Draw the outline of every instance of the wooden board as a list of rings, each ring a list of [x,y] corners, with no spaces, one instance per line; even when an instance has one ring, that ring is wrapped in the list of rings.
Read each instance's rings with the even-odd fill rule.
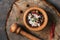
[[[58,23],[60,23],[60,21],[58,20],[60,20],[58,16],[57,15],[58,13],[56,9],[50,5],[48,5],[45,1],[37,0],[19,0],[14,3],[16,4],[13,4],[13,6],[8,19],[7,22],[6,28],[8,36],[9,39],[12,40],[30,40],[25,37],[21,35],[16,35],[18,34],[12,33],[10,32],[10,28],[11,24],[16,22],[21,25],[21,26],[23,29],[31,34],[32,34],[40,38],[43,38],[43,40],[49,40],[50,33],[50,29],[52,21],[54,21],[56,24],[56,28]],[[49,21],[46,27],[47,28],[45,28],[42,30],[38,32],[30,31],[29,30],[25,28],[25,26],[23,22],[23,16],[25,11],[29,8],[34,7],[34,6],[39,7],[43,9],[47,12],[49,19]],[[29,6],[30,7],[27,7],[27,3]],[[23,12],[24,13],[21,13],[21,9]],[[59,26],[59,25],[58,24],[58,26]]]

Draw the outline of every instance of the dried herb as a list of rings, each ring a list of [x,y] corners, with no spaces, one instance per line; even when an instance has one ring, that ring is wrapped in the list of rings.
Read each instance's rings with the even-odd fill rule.
[[[19,17],[16,17],[16,21],[18,21]]]

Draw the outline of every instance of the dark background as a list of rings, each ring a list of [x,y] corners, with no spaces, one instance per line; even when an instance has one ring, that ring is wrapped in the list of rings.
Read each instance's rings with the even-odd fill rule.
[[[45,0],[51,4],[60,12],[60,0]]]
[[[13,4],[15,0],[0,0],[0,40],[7,40],[7,38],[5,28],[6,18],[8,13],[10,9],[12,4]],[[45,0],[48,2],[53,5],[54,5],[54,6],[60,13],[60,0]]]

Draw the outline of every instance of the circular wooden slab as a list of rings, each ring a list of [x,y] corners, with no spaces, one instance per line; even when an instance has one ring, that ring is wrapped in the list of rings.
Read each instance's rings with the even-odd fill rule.
[[[57,12],[55,8],[50,5],[49,6],[46,2],[39,0],[19,0],[14,3],[16,4],[13,4],[13,6],[8,19],[7,22],[6,28],[7,32],[7,33],[9,40],[30,40],[28,39],[27,38],[23,36],[18,34],[18,35],[14,33],[12,33],[10,32],[10,28],[11,24],[15,23],[16,21],[20,26],[21,24],[21,26],[23,29],[31,34],[35,35],[36,37],[43,38],[45,40],[49,40],[50,33],[50,29],[52,21],[54,21],[56,23],[56,27],[60,26],[59,25],[58,23],[60,23],[59,19],[60,21],[60,19],[57,15],[58,12]],[[24,13],[28,8],[33,7],[35,7],[33,6],[39,7],[43,9],[47,12],[49,20],[48,24],[46,28],[38,32],[30,31],[26,28],[25,27],[24,23],[23,22],[23,17]]]

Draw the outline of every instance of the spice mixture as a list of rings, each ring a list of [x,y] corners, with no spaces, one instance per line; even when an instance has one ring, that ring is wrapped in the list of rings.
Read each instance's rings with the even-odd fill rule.
[[[32,11],[28,12],[27,17],[27,21],[28,25],[30,25],[32,27],[37,27],[41,26],[44,20],[44,18],[42,14],[39,10],[30,10]]]

